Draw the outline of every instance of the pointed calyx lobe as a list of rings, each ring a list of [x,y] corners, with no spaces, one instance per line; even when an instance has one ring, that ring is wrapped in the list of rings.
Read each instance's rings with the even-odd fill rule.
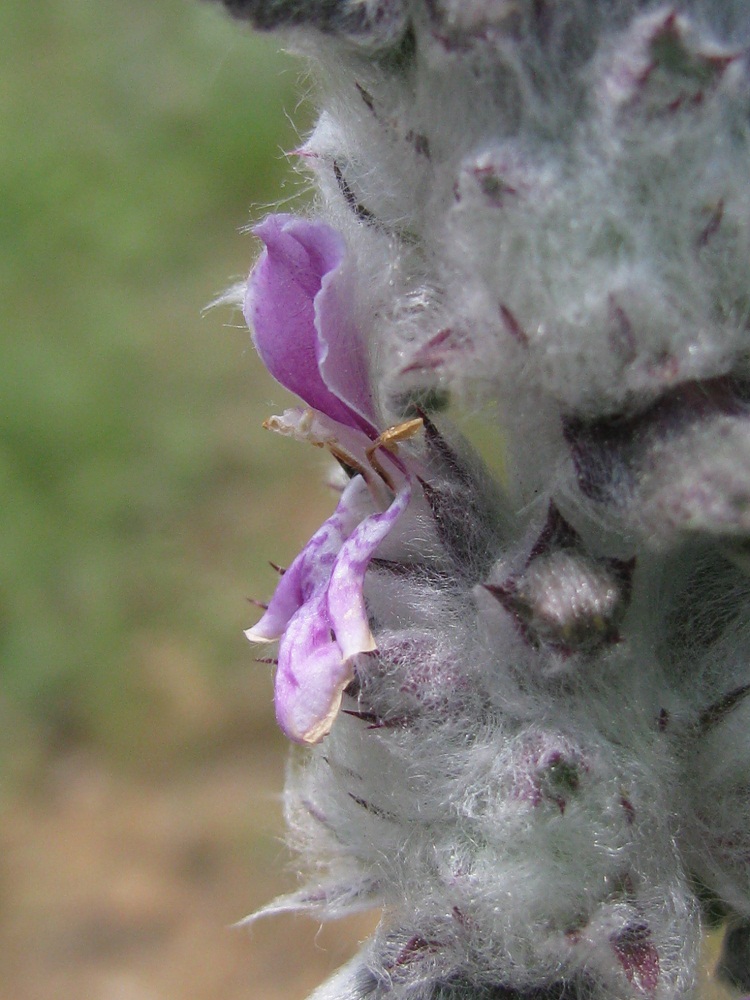
[[[433,519],[435,529],[444,551],[453,564],[456,581],[476,582],[487,572],[503,541],[504,526],[503,521],[504,506],[496,486],[474,456],[470,460],[456,451],[424,411],[418,408],[418,412],[423,422],[428,466],[434,477],[418,476],[420,486]],[[462,449],[468,456],[468,447]]]
[[[591,654],[620,639],[619,626],[629,604],[635,562],[590,556],[580,536],[565,519],[554,503],[550,503],[547,520],[521,571],[498,584],[484,584],[486,588],[513,617],[523,638],[532,646],[545,646],[566,656],[576,653]]]

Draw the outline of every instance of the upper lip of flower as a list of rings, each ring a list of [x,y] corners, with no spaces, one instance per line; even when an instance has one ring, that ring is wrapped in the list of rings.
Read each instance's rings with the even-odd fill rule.
[[[368,373],[367,359],[361,333],[355,321],[345,244],[341,235],[325,223],[310,221],[287,214],[277,214],[268,217],[253,230],[267,245],[249,280],[244,308],[245,319],[253,332],[253,341],[267,369],[279,382],[306,402],[309,406],[343,425],[361,430],[372,440],[379,436]]]

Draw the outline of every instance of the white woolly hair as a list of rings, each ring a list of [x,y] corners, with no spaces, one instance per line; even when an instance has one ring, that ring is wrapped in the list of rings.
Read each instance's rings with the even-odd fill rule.
[[[271,5],[263,27],[288,27],[290,41],[310,58],[319,86],[320,117],[301,157],[318,190],[313,211],[343,234],[359,282],[353,293],[385,424],[422,411],[435,423],[418,452],[430,478],[369,568],[364,592],[378,652],[360,655],[333,732],[319,747],[295,755],[285,791],[289,832],[307,877],[302,889],[261,912],[304,909],[326,918],[381,906],[381,929],[357,958],[314,995],[314,1000],[457,1000],[596,996],[672,999],[693,989],[703,908],[750,918],[750,700],[747,550],[750,527],[749,341],[750,305],[750,4],[745,0],[402,0],[345,0],[327,5]],[[446,396],[461,408],[492,401],[507,444],[507,477],[499,486],[439,416]]]
[[[517,470],[527,500],[555,457],[561,476],[568,475],[568,452],[559,435],[559,416],[592,419],[644,410],[669,388],[746,368],[750,299],[750,192],[747,185],[749,100],[746,48],[750,42],[750,12],[745,3],[527,2],[484,2],[407,5],[411,26],[396,52],[378,57],[334,36],[303,35],[301,45],[314,53],[324,111],[303,152],[321,193],[315,208],[346,235],[362,276],[357,295],[384,404],[446,389],[469,404],[493,399],[515,448],[514,424],[535,438],[542,468],[527,453]]]

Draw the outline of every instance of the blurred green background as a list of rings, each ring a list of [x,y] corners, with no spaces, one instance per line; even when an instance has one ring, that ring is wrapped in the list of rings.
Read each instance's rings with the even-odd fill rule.
[[[302,997],[351,948],[359,930],[333,931],[325,955],[309,922],[263,925],[251,936],[228,926],[294,883],[284,872],[279,796],[287,750],[273,723],[271,675],[241,633],[258,616],[245,597],[267,598],[277,579],[266,561],[288,561],[332,506],[319,477],[320,457],[262,431],[261,420],[288,402],[261,369],[239,314],[226,307],[203,311],[228,285],[244,277],[258,248],[243,228],[280,201],[301,196],[286,157],[308,125],[310,111],[298,103],[300,66],[226,17],[219,4],[195,0],[2,0],[0,21],[0,778],[0,999],[217,1000]]]
[[[0,65],[0,271],[3,348],[0,369],[0,552],[0,649],[4,738],[18,754],[18,727],[25,727],[25,747],[37,751],[83,742],[150,768],[172,738],[183,745],[199,737],[201,705],[190,705],[191,688],[210,701],[254,669],[240,630],[254,619],[244,596],[262,596],[273,584],[263,559],[281,558],[279,528],[287,529],[294,470],[308,458],[268,440],[258,423],[282,395],[263,379],[239,315],[225,308],[202,316],[200,311],[249,266],[256,247],[239,229],[296,186],[282,151],[295,148],[289,110],[304,128],[305,110],[296,108],[297,65],[276,55],[274,45],[232,24],[218,5],[191,0],[41,0],[0,4],[0,37],[6,54]],[[195,726],[171,730],[170,711],[194,717]]]

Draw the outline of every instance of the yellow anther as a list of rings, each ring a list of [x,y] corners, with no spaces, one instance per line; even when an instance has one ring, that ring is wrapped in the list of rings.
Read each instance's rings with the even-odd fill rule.
[[[366,450],[366,456],[372,467],[391,490],[394,490],[393,482],[390,476],[385,470],[377,458],[376,453],[378,449],[383,448],[389,452],[396,453],[398,443],[413,437],[422,429],[424,421],[420,416],[387,428],[378,437]]]

